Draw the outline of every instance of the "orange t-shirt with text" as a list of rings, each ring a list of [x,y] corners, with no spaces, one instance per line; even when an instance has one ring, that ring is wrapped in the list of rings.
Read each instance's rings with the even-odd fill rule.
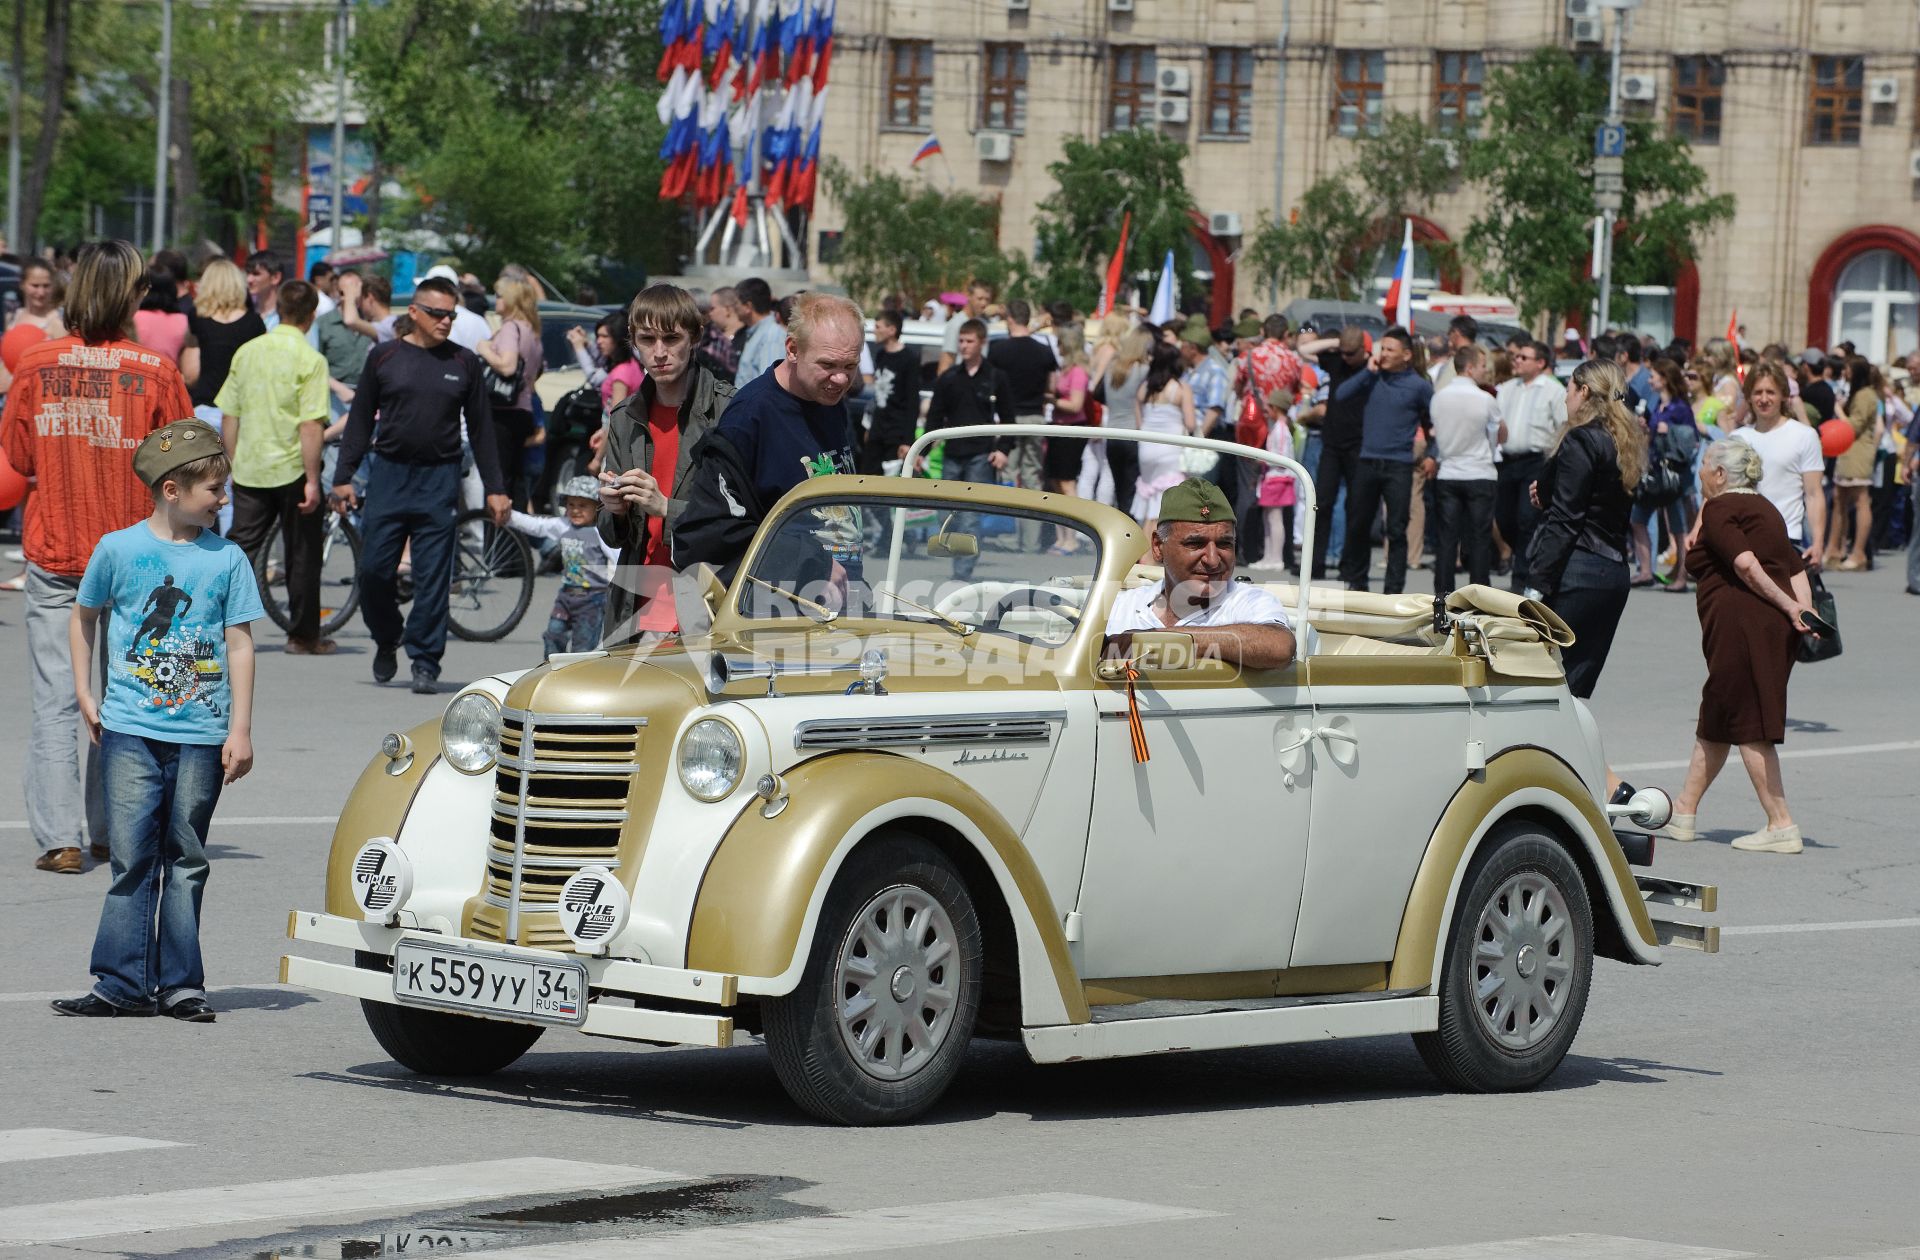
[[[0,420],[0,448],[13,468],[36,481],[25,524],[23,550],[29,563],[56,575],[81,578],[99,538],[149,517],[153,509],[151,493],[133,472],[133,453],[144,437],[166,424],[193,416],[192,404],[177,366],[160,354],[125,339],[91,345],[71,335],[35,345],[22,354]]]

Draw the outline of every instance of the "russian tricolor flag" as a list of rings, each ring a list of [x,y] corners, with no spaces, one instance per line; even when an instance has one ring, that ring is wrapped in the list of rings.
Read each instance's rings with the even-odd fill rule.
[[[916,166],[922,161],[943,151],[937,137],[930,134],[917,151],[910,163],[910,167]]]
[[[1392,281],[1383,303],[1383,314],[1389,324],[1396,324],[1403,328],[1411,328],[1411,314],[1413,255],[1412,223],[1410,219],[1405,221],[1402,247],[1395,268]]]

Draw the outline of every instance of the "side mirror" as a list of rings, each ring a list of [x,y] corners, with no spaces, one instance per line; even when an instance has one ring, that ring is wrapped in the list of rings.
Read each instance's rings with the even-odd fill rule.
[[[925,545],[926,556],[933,558],[973,557],[979,554],[979,543],[976,535],[964,533],[951,533],[943,531],[930,536]]]

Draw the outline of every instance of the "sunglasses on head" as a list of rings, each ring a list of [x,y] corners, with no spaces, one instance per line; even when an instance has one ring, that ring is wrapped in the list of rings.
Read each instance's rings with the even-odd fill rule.
[[[436,308],[424,306],[416,303],[412,307],[419,315],[428,320],[436,322],[443,321],[451,321],[455,316],[458,308]]]

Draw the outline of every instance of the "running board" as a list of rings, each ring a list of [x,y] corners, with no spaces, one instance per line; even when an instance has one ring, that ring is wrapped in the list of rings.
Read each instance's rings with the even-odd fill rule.
[[[1437,1027],[1438,997],[1358,994],[1330,998],[1253,1000],[1249,1003],[1159,1002],[1138,1004],[1158,1008],[1192,1008],[1194,1013],[1144,1013],[1088,1023],[1023,1029],[1022,1036],[1031,1058],[1038,1063],[1059,1063],[1189,1051],[1213,1050],[1430,1031]]]

